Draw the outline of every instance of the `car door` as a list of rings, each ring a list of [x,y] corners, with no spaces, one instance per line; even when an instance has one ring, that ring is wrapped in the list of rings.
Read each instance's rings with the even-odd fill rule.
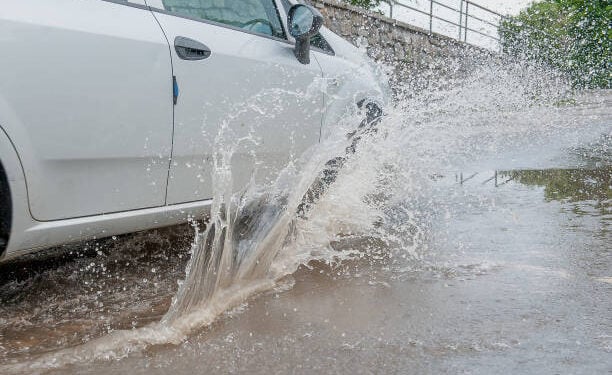
[[[0,45],[3,51],[0,60],[0,124],[11,138],[19,154],[25,172],[31,213],[35,219],[43,221],[78,217],[164,205],[172,137],[172,86],[171,63],[167,42],[157,22],[146,6],[127,2],[92,0],[30,0],[6,2],[0,12]]]
[[[261,184],[270,181],[289,160],[319,141],[323,102],[323,96],[318,86],[322,71],[315,60],[307,65],[300,64],[293,55],[293,45],[287,41],[275,0],[147,0],[171,44],[173,68],[178,96],[174,112],[174,143],[168,190],[168,204],[212,198],[213,194],[212,178],[213,152],[232,152],[231,165],[235,190],[242,188],[251,178],[255,170],[255,177]],[[181,51],[190,52],[193,56],[180,56]]]

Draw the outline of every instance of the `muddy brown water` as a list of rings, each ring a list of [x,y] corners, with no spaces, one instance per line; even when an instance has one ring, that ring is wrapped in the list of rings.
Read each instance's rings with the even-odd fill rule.
[[[122,373],[142,374],[245,373],[445,373],[612,374],[612,125],[607,117],[592,119],[598,126],[574,147],[552,143],[534,153],[511,150],[497,161],[477,162],[455,171],[430,171],[436,190],[423,209],[424,232],[418,257],[384,252],[384,245],[366,237],[334,244],[338,247],[364,248],[363,257],[334,265],[313,260],[282,280],[276,288],[253,296],[218,318],[212,325],[196,330],[181,344],[154,345],[125,355],[39,367],[39,356],[73,348],[114,331],[135,329],[159,320],[167,310],[184,274],[194,229],[188,225],[117,237],[97,242],[73,245],[34,254],[0,266],[0,361],[18,373],[39,372],[93,374]]]

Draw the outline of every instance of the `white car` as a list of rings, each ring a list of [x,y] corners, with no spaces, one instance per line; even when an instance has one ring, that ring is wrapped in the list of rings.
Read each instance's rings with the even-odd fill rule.
[[[360,103],[385,103],[386,94],[360,51],[321,25],[322,17],[315,8],[282,0],[29,0],[5,2],[0,13],[0,255],[1,261],[39,249],[72,242],[182,223],[190,216],[207,215],[212,196],[211,169],[215,137],[224,123],[238,136],[256,135],[258,141],[238,147],[235,156],[238,176],[247,179],[253,166],[252,154],[257,154],[265,170],[279,169],[290,157],[320,141],[321,131]],[[318,80],[327,83],[324,90],[312,88]]]

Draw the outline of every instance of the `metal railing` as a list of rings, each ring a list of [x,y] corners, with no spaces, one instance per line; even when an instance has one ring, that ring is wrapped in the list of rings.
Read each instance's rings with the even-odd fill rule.
[[[420,15],[428,17],[429,21],[429,33],[433,35],[434,29],[434,21],[441,21],[442,23],[456,27],[458,31],[457,38],[450,34],[449,36],[461,41],[468,43],[468,33],[473,33],[491,41],[498,45],[500,41],[498,30],[501,22],[505,16],[480,5],[469,0],[455,0],[454,5],[449,5],[448,1],[445,2],[436,0],[417,0],[426,6],[417,7],[416,4],[410,4],[405,0],[383,0],[383,2],[389,5],[389,17],[404,22],[397,14],[398,8],[405,9]],[[487,32],[486,28],[490,28],[494,28],[494,32]],[[448,13],[452,13],[454,17],[448,16]],[[439,13],[447,13],[446,17]]]

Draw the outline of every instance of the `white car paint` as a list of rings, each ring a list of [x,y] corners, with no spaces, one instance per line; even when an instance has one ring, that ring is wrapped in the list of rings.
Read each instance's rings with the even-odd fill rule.
[[[362,99],[384,102],[385,96],[361,52],[325,28],[320,31],[335,51],[335,56],[312,49],[312,63],[303,66],[293,57],[291,37],[283,41],[214,24],[186,19],[162,12],[161,0],[135,0],[127,2],[104,0],[30,0],[6,4],[0,14],[0,48],[7,52],[0,61],[0,159],[9,180],[12,208],[12,226],[8,245],[0,260],[5,260],[33,250],[76,241],[176,224],[208,213],[212,194],[210,180],[212,146],[222,124],[227,124],[237,137],[251,135],[256,142],[241,142],[235,152],[236,190],[250,177],[256,163],[259,178],[265,179],[288,160],[290,153],[297,154],[318,141],[322,124],[325,128]],[[170,44],[177,35],[201,41],[212,49],[211,58],[200,61],[179,60]],[[172,103],[172,75],[176,76],[181,91],[175,107]],[[318,88],[320,77],[334,85],[323,94]]]
[[[355,104],[365,99],[376,103],[381,108],[385,108],[391,95],[384,73],[369,60],[364,51],[359,50],[342,38],[323,27],[320,32],[323,36],[333,47],[336,54],[332,56],[314,50],[314,54],[322,69],[325,80],[329,83],[325,91],[325,107],[322,134],[326,134],[326,131],[350,111],[355,110]]]
[[[175,110],[174,150],[168,185],[168,203],[173,204],[205,199],[212,196],[211,170],[216,137],[226,135],[230,137],[219,146],[230,148],[235,139],[245,138],[234,150],[232,167],[236,189],[242,187],[250,178],[254,165],[258,164],[258,178],[264,178],[288,163],[290,154],[301,154],[305,149],[319,140],[324,96],[315,87],[321,76],[321,70],[317,63],[301,65],[293,55],[293,46],[274,39],[162,13],[155,13],[170,42],[181,36],[206,44],[212,51],[211,56],[203,60],[191,61],[179,59],[172,48],[173,68],[181,90]],[[221,135],[219,125],[224,123],[226,128]]]
[[[30,212],[37,221],[48,221],[165,205],[166,183],[172,140],[172,108],[169,73],[171,68],[167,42],[157,22],[144,10],[103,1],[45,0],[28,0],[8,3],[0,14],[1,47],[4,52],[0,62],[0,124],[10,136],[22,161],[28,185]]]

